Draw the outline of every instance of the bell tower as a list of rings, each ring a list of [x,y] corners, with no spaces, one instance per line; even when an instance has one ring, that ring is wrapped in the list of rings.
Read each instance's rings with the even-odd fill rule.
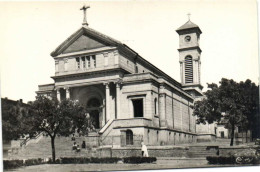
[[[179,50],[178,48],[179,54],[180,69],[181,79],[181,83],[183,87],[184,90],[188,91],[191,95],[195,97],[199,97],[202,96],[202,88],[200,77],[201,73],[200,72],[201,63],[200,59],[201,53],[202,52],[199,45],[200,37],[200,35],[202,32],[198,26],[190,21],[190,18],[186,23],[177,29],[176,31],[179,35]]]

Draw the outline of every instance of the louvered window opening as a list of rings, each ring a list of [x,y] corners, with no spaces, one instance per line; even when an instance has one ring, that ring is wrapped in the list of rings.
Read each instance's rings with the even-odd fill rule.
[[[193,69],[192,58],[191,56],[187,56],[186,58],[185,56],[185,83],[193,83]]]
[[[88,56],[76,57],[76,68],[79,69],[83,68],[84,69],[89,68],[93,67],[91,68],[96,68],[96,56],[94,55],[90,56]]]

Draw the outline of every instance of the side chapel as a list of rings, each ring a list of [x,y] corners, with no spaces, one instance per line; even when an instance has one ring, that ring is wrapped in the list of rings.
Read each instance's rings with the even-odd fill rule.
[[[104,144],[112,144],[107,138],[112,137],[119,138],[113,141],[113,145],[121,146],[130,145],[136,145],[141,143],[136,136],[141,136],[141,140],[147,145],[171,145],[201,141],[211,140],[215,138],[214,126],[210,125],[196,125],[196,117],[192,115],[194,102],[202,97],[202,87],[200,79],[201,51],[199,44],[200,36],[201,32],[200,28],[189,20],[175,31],[179,34],[179,60],[180,64],[181,84],[145,59],[132,49],[124,44],[89,27],[85,17],[82,27],[74,33],[56,48],[51,54],[55,62],[55,75],[51,77],[54,81],[52,84],[40,85],[37,94],[49,96],[56,95],[58,100],[68,99],[77,100],[85,107],[91,118],[96,131],[93,136],[102,138]]]

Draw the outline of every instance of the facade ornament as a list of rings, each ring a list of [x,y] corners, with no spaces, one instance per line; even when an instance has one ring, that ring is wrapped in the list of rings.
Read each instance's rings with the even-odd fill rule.
[[[104,57],[108,57],[108,52],[104,52],[103,55]]]
[[[118,55],[118,50],[117,50],[113,52],[115,57],[116,56]]]
[[[64,63],[68,63],[68,58],[64,58]]]
[[[83,14],[84,14],[83,18],[83,22],[82,24],[84,27],[84,25],[88,26],[86,14],[87,9],[91,7],[89,6],[84,5],[80,10],[83,10]]]

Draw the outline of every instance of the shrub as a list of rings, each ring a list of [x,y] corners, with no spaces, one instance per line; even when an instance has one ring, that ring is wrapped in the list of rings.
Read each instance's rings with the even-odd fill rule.
[[[143,163],[151,163],[156,161],[157,160],[156,157],[125,157],[124,159],[123,157],[123,162],[126,163],[131,163],[133,164],[138,163],[136,164]]]
[[[3,160],[3,165],[5,170],[6,169],[17,168],[23,166],[23,160]]]
[[[78,164],[95,163],[116,163],[121,159],[119,158],[99,158],[91,157],[93,158],[77,157],[63,157],[65,158],[61,158],[61,162],[59,163],[66,164]]]
[[[27,166],[36,165],[43,164],[44,160],[43,162],[43,159],[39,158],[37,159],[31,159],[25,160],[24,165]]]
[[[62,159],[61,157],[60,163],[65,164],[81,164],[90,163],[90,159],[89,158],[81,157],[63,157]]]
[[[206,157],[206,158],[209,164],[236,164],[236,160],[237,156],[224,156],[226,157],[222,156],[210,156]],[[253,161],[251,162],[241,162],[244,164],[249,164],[247,163],[254,164],[258,164],[259,162],[259,160],[254,156],[243,156],[244,160],[246,158],[253,159]]]
[[[207,158],[209,164],[233,164],[237,163],[235,161],[235,157],[233,156],[215,156],[211,157],[206,157],[206,160]]]
[[[116,157],[112,157],[110,158],[91,158],[91,163],[116,163],[121,159]]]
[[[98,158],[94,157],[90,158],[80,157],[64,157],[60,159],[60,163],[65,164],[78,164],[95,163],[117,163],[121,158],[114,157],[110,158]],[[156,158],[154,157],[125,157],[124,159],[123,157],[123,162],[126,163],[151,163],[156,161]]]

